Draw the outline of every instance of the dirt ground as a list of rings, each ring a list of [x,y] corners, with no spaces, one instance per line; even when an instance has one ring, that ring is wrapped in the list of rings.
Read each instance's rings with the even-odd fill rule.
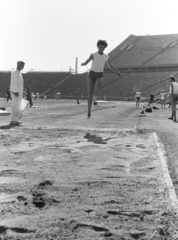
[[[24,240],[28,239],[49,240],[130,240],[134,239],[145,240],[171,240],[178,239],[178,211],[172,204],[161,161],[159,151],[164,153],[176,191],[178,190],[177,158],[178,148],[178,124],[167,119],[170,115],[170,109],[158,109],[144,117],[137,116],[142,109],[143,103],[140,109],[135,109],[135,102],[116,102],[100,103],[99,107],[93,109],[91,119],[87,120],[87,101],[81,101],[79,105],[73,100],[48,100],[35,102],[36,108],[26,108],[23,115],[23,125],[19,127],[9,127],[10,116],[0,116],[0,240]],[[0,105],[10,109],[10,103],[6,104],[1,98]],[[162,148],[158,148],[155,137],[156,135]]]

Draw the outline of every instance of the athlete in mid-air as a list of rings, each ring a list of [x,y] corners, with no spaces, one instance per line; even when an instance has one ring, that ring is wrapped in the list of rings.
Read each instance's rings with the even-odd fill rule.
[[[97,97],[99,93],[103,79],[105,62],[106,63],[107,63],[110,68],[120,76],[121,76],[119,69],[117,69],[114,65],[113,66],[109,60],[109,56],[105,54],[104,53],[105,48],[108,46],[107,42],[104,40],[98,40],[97,45],[98,51],[90,55],[88,59],[86,61],[81,64],[81,66],[83,66],[87,65],[91,60],[92,62],[91,68],[88,74],[87,80],[88,94],[88,113],[87,117],[90,118],[91,116],[91,109],[93,98],[93,96],[95,96],[94,103],[96,104]]]

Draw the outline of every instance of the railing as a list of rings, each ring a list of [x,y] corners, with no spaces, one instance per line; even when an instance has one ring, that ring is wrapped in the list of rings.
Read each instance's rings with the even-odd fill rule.
[[[135,97],[115,97],[105,96],[101,96],[97,99],[99,100],[110,101],[135,101]],[[76,99],[76,96],[74,95],[71,96],[67,95],[62,95],[61,94],[60,99],[64,99],[68,100],[66,99],[72,100]],[[46,95],[47,99],[56,99],[56,96],[54,95]],[[88,96],[81,96],[81,94],[78,98],[80,99],[78,100],[87,100],[88,98]]]

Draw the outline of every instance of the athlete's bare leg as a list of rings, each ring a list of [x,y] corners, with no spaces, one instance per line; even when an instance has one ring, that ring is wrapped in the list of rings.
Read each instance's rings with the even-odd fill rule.
[[[88,94],[88,117],[92,116],[91,115],[91,109],[93,97],[94,91],[94,83],[95,83],[94,79],[88,76],[87,80]]]
[[[103,79],[104,78],[99,78],[96,80],[95,80],[92,78],[88,76],[87,80],[88,92],[88,117],[92,116],[91,115],[91,110],[93,98],[94,92],[95,94],[95,99],[97,99],[97,96],[99,93]]]
[[[98,78],[95,83],[94,88],[94,99],[93,97],[94,102],[97,102],[97,98],[99,94],[102,84],[103,80],[103,78]]]

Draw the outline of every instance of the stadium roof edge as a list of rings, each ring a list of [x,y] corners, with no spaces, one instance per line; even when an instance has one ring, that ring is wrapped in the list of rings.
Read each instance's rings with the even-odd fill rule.
[[[109,55],[113,52],[119,47],[120,47],[125,44],[128,40],[132,38],[132,39],[134,38],[138,38],[138,37],[142,38],[149,37],[156,37],[171,36],[177,36],[178,38],[178,33],[176,34],[157,34],[153,35],[155,34],[151,35],[137,35],[131,34],[124,40],[112,50],[110,51],[108,55]]]
[[[118,68],[122,67],[126,68],[129,66],[135,66],[135,67],[143,65],[152,65],[156,67],[163,65],[168,66],[178,64],[178,34],[145,35],[139,36],[131,34],[122,42],[117,46],[109,53],[110,61]]]
[[[119,47],[120,48],[123,44],[124,46],[125,41],[126,42],[131,38],[137,38],[138,36],[131,34],[129,36],[118,45],[111,51],[110,51],[108,55],[112,54],[112,52],[113,52]]]

